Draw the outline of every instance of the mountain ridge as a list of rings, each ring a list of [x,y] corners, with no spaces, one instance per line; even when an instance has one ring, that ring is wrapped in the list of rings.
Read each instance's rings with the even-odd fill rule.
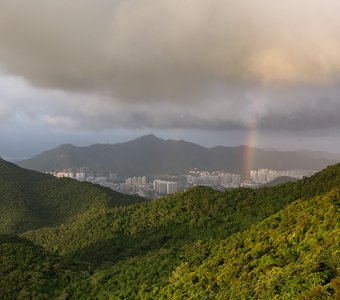
[[[266,151],[261,149],[244,146],[233,147],[219,146],[208,148],[187,141],[163,140],[151,134],[127,142],[114,144],[96,144],[82,147],[66,144],[44,152],[30,159],[20,161],[18,165],[25,168],[46,172],[72,168],[85,167],[94,172],[103,173],[112,172],[124,177],[145,175],[150,176],[185,173],[194,168],[211,171],[222,170],[241,174],[244,170],[243,166],[246,151],[252,151],[254,160],[253,169],[264,168],[282,170],[292,169],[319,170],[338,161],[328,159],[311,157],[300,152],[288,151]]]

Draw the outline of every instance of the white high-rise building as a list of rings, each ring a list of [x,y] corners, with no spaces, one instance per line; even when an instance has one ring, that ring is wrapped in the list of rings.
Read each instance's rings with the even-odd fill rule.
[[[241,175],[239,174],[232,174],[232,183],[235,184],[239,185],[241,182]]]
[[[171,194],[178,191],[178,185],[176,182],[172,182],[160,180],[154,180],[154,190],[159,194]]]
[[[142,185],[146,185],[147,183],[147,181],[146,176],[143,176],[142,179]]]
[[[171,194],[177,192],[178,188],[178,184],[175,182],[167,182],[167,194]]]

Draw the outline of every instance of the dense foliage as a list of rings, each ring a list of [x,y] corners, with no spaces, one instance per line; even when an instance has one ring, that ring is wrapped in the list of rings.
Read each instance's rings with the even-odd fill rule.
[[[0,291],[1,299],[49,299],[53,298],[66,299],[68,295],[67,289],[74,287],[73,290],[82,289],[83,294],[87,289],[86,281],[83,279],[88,278],[90,273],[86,266],[69,262],[45,251],[42,248],[35,245],[29,241],[21,238],[5,235],[0,235]],[[71,294],[75,294],[74,290]]]
[[[210,245],[210,255],[199,264],[195,263],[199,255],[194,253],[189,259],[182,261],[172,274],[169,280],[169,284],[160,291],[156,290],[158,295],[171,296],[171,298],[189,298],[193,296],[200,298],[204,297],[222,299],[241,296],[272,299],[279,298],[291,299],[304,295],[308,300],[323,295],[324,299],[330,299],[336,295],[340,298],[340,190],[336,189],[325,195],[317,197],[305,202],[297,201],[278,213],[255,225],[251,229],[223,241],[213,242],[213,246]]]
[[[0,241],[0,251],[5,258],[1,263],[1,270],[11,270],[0,280],[0,293],[11,299],[34,295],[38,298],[81,299],[93,298],[104,299],[308,299],[337,299],[340,294],[340,164],[328,168],[312,177],[275,187],[266,187],[254,190],[244,188],[220,192],[200,187],[168,197],[128,206],[112,207],[107,205],[91,206],[61,225],[43,227],[23,233],[20,238],[4,236]],[[11,273],[18,270],[20,280],[15,282]]]
[[[32,229],[40,228],[44,226],[54,226],[68,222],[80,213],[84,212],[91,207],[111,207],[130,204],[144,201],[144,198],[127,196],[99,186],[66,178],[57,179],[53,176],[23,169],[0,159],[0,233],[13,234],[20,233]]]

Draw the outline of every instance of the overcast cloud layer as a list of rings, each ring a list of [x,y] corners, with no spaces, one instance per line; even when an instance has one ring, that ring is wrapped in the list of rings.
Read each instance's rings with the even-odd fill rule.
[[[73,130],[129,129],[189,129],[242,131],[255,122],[259,129],[279,132],[283,130],[295,132],[340,130],[340,124],[340,2],[335,0],[236,0],[57,0],[1,0],[0,8],[0,127],[26,118],[45,127]]]

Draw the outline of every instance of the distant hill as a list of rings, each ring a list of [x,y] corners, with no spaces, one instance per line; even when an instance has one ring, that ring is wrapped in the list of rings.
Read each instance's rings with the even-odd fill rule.
[[[145,201],[142,197],[127,196],[99,186],[70,179],[58,179],[52,176],[34,171],[23,169],[13,164],[0,159],[0,233],[20,233],[32,229],[39,228],[45,226],[54,226],[69,222],[73,218],[79,214],[93,207],[111,207],[121,205],[126,205],[138,202]]]
[[[340,154],[338,153],[334,153],[322,151],[315,151],[305,150],[301,150],[296,152],[308,156],[312,158],[324,158],[333,160],[338,161],[340,162]]]
[[[283,184],[290,182],[295,182],[299,180],[297,179],[292,177],[286,176],[282,176],[280,177],[279,177],[265,184],[265,186],[270,187],[271,187]]]
[[[246,146],[232,147],[225,147],[219,146],[209,149],[196,144],[183,141],[166,140],[160,139],[153,135],[148,135],[128,142],[109,145],[97,144],[85,147],[78,147],[68,144],[60,146],[30,159],[23,160],[18,163],[21,167],[41,171],[49,171],[85,167],[97,173],[114,172],[121,176],[131,176],[173,174],[186,172],[194,168],[205,170],[224,170],[242,174],[245,151],[252,151],[254,160],[253,168],[264,168],[280,170],[296,169],[319,170],[338,161],[322,158],[316,158],[297,152],[264,151],[256,148],[249,150]]]

